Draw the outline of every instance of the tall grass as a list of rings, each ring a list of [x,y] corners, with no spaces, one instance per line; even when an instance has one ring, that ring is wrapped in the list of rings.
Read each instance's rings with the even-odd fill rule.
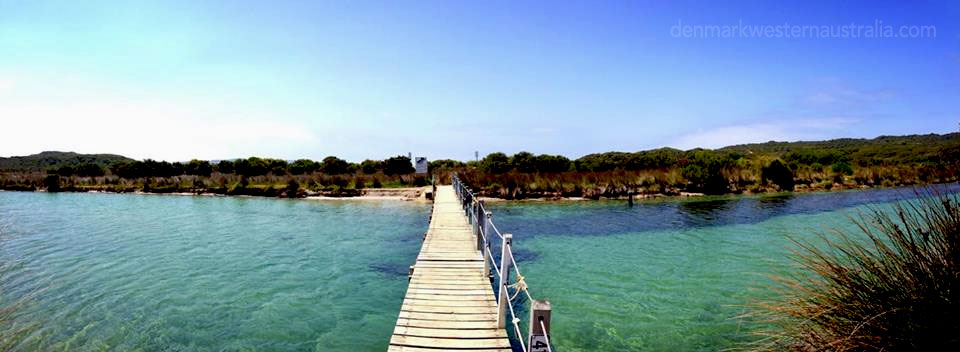
[[[758,317],[770,327],[757,333],[762,337],[747,349],[766,351],[960,351],[960,225],[960,196],[939,194],[929,190],[920,192],[917,200],[899,203],[891,210],[874,209],[854,220],[859,230],[852,232],[839,232],[831,238],[822,235],[820,243],[801,242],[797,257],[805,272],[795,276],[778,278],[775,291],[779,298],[758,304]]]

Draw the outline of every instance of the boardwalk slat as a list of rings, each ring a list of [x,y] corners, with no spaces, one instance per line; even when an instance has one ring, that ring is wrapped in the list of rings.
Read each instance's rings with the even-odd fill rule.
[[[476,248],[476,239],[451,186],[439,186],[437,190],[430,226],[423,241],[389,347],[388,351],[405,352],[435,352],[447,350],[505,352],[510,351],[510,344],[505,330],[497,327],[497,307],[488,273],[484,272],[484,258]]]
[[[473,339],[430,338],[426,337],[408,336],[395,334],[391,339],[391,344],[396,345],[416,347],[449,348],[461,349],[466,348],[510,348],[509,341],[505,338]]]
[[[445,351],[441,349],[416,347],[404,346],[392,345],[388,348],[388,352],[438,352]],[[478,352],[511,352],[511,349],[457,349],[452,351]]]
[[[506,331],[501,329],[444,329],[426,328],[402,326],[397,326],[394,331],[394,334],[409,336],[431,337],[448,338],[507,338]]]

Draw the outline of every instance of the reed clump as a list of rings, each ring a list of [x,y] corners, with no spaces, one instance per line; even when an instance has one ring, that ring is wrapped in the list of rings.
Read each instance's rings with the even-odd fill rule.
[[[749,345],[748,350],[763,351],[960,351],[960,279],[960,197],[924,191],[917,200],[899,203],[890,211],[874,209],[855,220],[858,230],[853,232],[839,232],[833,237],[822,236],[819,244],[799,242],[798,261],[805,270],[794,276],[777,278],[774,290],[778,298],[757,304],[756,317],[769,328],[757,332],[761,339]]]

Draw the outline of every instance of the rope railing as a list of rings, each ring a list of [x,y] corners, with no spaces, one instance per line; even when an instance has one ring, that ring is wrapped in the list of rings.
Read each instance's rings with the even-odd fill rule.
[[[508,314],[521,350],[525,352],[552,352],[549,336],[550,316],[550,302],[545,300],[534,300],[522,275],[512,251],[512,234],[501,232],[492,221],[492,212],[487,209],[483,201],[478,199],[475,193],[459,179],[454,173],[451,177],[454,190],[472,227],[473,232],[477,240],[477,249],[481,251],[484,257],[484,271],[489,276],[492,270],[497,276],[491,276],[491,282],[496,278],[495,292],[497,296],[498,327],[505,328]],[[530,304],[530,312],[527,339],[524,339],[520,326],[521,319],[517,316],[514,301],[525,296]],[[495,235],[501,241],[499,263],[494,259],[491,234]],[[515,275],[513,283],[511,285],[511,266]]]

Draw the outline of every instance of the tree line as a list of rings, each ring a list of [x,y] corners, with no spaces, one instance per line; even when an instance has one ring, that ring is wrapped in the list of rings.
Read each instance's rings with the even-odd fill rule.
[[[67,176],[95,177],[110,174],[123,178],[168,177],[183,175],[208,176],[214,173],[233,174],[250,177],[268,175],[278,176],[289,175],[302,175],[318,172],[330,175],[340,175],[360,173],[373,174],[380,172],[386,175],[406,175],[414,172],[410,158],[406,156],[397,156],[381,160],[365,160],[360,163],[352,163],[330,155],[319,162],[308,159],[299,159],[292,162],[271,158],[250,157],[245,159],[224,160],[214,163],[204,160],[192,160],[188,162],[177,162],[157,161],[153,159],[120,161],[105,167],[95,163],[84,163],[64,165],[48,170],[47,173],[52,175]]]

